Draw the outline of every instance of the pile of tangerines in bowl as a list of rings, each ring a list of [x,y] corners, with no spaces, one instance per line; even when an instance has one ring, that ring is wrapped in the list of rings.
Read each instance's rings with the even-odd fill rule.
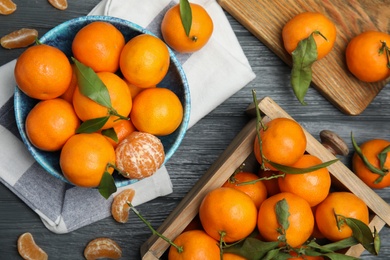
[[[203,47],[211,36],[213,29],[212,21],[203,8],[197,5],[192,7],[193,13],[204,12],[209,20],[208,32],[200,35],[193,29],[195,36],[187,35],[182,27],[183,35],[178,34],[175,25],[183,26],[180,21],[179,4],[167,12],[161,26],[162,39],[132,22],[117,18],[105,16],[89,16],[72,19],[52,29],[23,52],[17,60],[14,72],[17,87],[15,91],[15,111],[17,124],[22,138],[34,158],[51,174],[64,181],[80,187],[99,187],[103,196],[108,197],[116,188],[129,184],[152,175],[171,157],[184,137],[188,125],[190,113],[190,96],[188,83],[184,71],[171,48],[179,52],[194,52]]]

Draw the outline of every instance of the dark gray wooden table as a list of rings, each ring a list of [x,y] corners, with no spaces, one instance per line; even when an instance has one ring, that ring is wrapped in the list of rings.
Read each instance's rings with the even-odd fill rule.
[[[308,106],[300,106],[289,88],[290,68],[234,19],[227,14],[228,18],[257,77],[249,84],[218,107],[188,131],[178,151],[166,165],[170,173],[174,187],[173,193],[168,196],[159,198],[139,206],[138,210],[157,228],[202,175],[218,157],[247,122],[249,120],[243,112],[252,100],[251,90],[256,89],[258,97],[269,96],[299,122],[313,135],[318,137],[319,132],[324,129],[333,130],[346,140],[351,150],[350,134],[352,130],[359,143],[374,138],[382,138],[390,140],[390,85],[388,84],[362,114],[357,116],[349,116],[340,112],[313,88],[309,89],[306,99]],[[87,242],[96,237],[109,236],[123,246],[123,259],[140,259],[139,248],[151,234],[148,228],[134,215],[126,225],[117,224],[112,218],[108,218],[70,233],[58,235],[46,229],[37,215],[5,186],[0,185],[0,259],[20,259],[16,247],[17,236],[27,231],[32,232],[39,244],[46,250],[51,259],[83,259],[82,252]],[[23,26],[38,29],[40,36],[53,27],[71,18],[86,15],[100,0],[69,1],[69,8],[65,11],[57,11],[46,1],[15,1],[18,5],[18,11],[10,16],[0,16],[0,37]],[[365,259],[388,259],[390,255],[390,231],[387,226],[380,232],[382,240],[382,249],[379,257],[374,257],[365,253],[361,257]],[[0,48],[0,66],[18,57],[23,49],[7,50]],[[378,192],[386,201],[390,201],[390,191],[386,189]],[[341,160],[350,167],[351,154]]]

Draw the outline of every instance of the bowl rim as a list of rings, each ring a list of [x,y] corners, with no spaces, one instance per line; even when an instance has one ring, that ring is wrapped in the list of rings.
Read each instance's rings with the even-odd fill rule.
[[[168,151],[166,152],[164,161],[161,167],[162,167],[169,161],[180,145],[187,131],[190,118],[191,106],[190,90],[187,78],[183,68],[172,49],[164,42],[168,48],[171,62],[175,66],[180,77],[181,84],[183,85],[183,119],[179,127],[176,131],[177,136]],[[62,173],[57,171],[51,164],[47,162],[42,154],[46,152],[33,146],[26,135],[25,128],[25,123],[21,114],[20,104],[21,96],[25,94],[16,85],[14,91],[14,110],[17,127],[23,141],[29,152],[41,167],[51,175],[71,185],[74,185],[65,178]],[[51,38],[56,35],[58,31],[65,30],[70,25],[76,23],[89,23],[95,21],[105,21],[129,27],[133,30],[142,34],[148,34],[157,37],[155,34],[133,22],[112,16],[96,15],[92,15],[88,16],[82,16],[68,20],[54,27],[45,33],[38,41],[42,43],[46,43]],[[125,186],[140,181],[133,179],[116,179],[115,182],[117,188]]]

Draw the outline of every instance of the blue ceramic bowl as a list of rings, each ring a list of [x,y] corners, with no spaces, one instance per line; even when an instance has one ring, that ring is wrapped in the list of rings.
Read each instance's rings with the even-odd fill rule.
[[[42,43],[56,47],[62,50],[68,57],[72,57],[71,48],[72,42],[75,35],[81,28],[90,23],[96,21],[105,21],[112,24],[121,31],[125,38],[126,42],[137,35],[144,34],[153,34],[149,31],[131,22],[122,19],[106,16],[86,16],[73,19],[65,22],[57,26],[45,34],[40,40]],[[164,87],[173,91],[179,98],[183,106],[184,112],[183,121],[177,130],[173,133],[167,136],[159,137],[164,146],[166,156],[164,164],[169,160],[177,149],[185,135],[188,125],[190,114],[190,96],[188,83],[185,74],[181,65],[178,61],[173,52],[169,49],[171,63],[167,74],[158,87]],[[34,158],[47,172],[65,182],[70,183],[62,174],[59,164],[59,158],[60,152],[46,152],[38,149],[31,144],[26,135],[25,128],[25,120],[29,112],[39,101],[27,96],[16,87],[15,89],[14,102],[16,122],[23,141]],[[117,188],[123,186],[136,182],[138,180],[130,180],[116,174],[114,176]]]

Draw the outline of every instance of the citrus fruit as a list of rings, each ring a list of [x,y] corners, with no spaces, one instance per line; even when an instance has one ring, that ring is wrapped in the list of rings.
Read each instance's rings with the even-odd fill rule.
[[[229,187],[221,187],[208,192],[200,204],[199,215],[204,230],[212,237],[217,240],[222,240],[228,243],[237,241],[246,237],[256,228],[257,211],[256,206],[250,197],[243,192]]]
[[[107,171],[112,175],[113,168],[109,166],[107,170],[107,164],[115,164],[115,152],[113,147],[109,141],[103,136],[101,134],[95,133],[89,134],[83,133],[74,135],[70,138],[68,140],[63,147],[60,154],[60,166],[65,178],[66,178],[72,183],[77,186],[86,187],[96,187],[99,185],[104,172]]]
[[[166,88],[150,88],[144,90],[135,97],[133,101],[133,106],[130,115],[131,120],[136,128],[140,131],[149,133],[154,135],[161,136],[168,135],[174,132],[181,124],[183,117],[183,107],[177,95],[172,91]]]
[[[320,232],[328,239],[332,241],[338,241],[348,237],[352,236],[352,231],[350,227],[343,221],[341,216],[349,218],[354,218],[359,220],[368,225],[369,219],[369,213],[368,208],[364,202],[357,196],[350,192],[331,192],[326,199],[317,206],[315,215],[317,226]],[[340,221],[339,228],[338,227],[335,214],[337,214],[337,220]]]
[[[123,139],[118,145],[115,151],[116,157],[116,165],[124,177],[132,179],[141,179],[153,175],[162,165],[165,159],[164,147],[159,138],[151,134],[142,132],[134,131]]]
[[[21,91],[25,93],[29,97],[42,100],[52,99],[58,97],[64,93],[70,84],[72,76],[72,70],[71,65],[66,55],[58,48],[43,44],[32,46],[25,50],[18,58],[15,65],[14,74],[16,82]]]
[[[272,171],[260,169],[259,170],[258,172],[259,178],[267,178],[261,181],[265,185],[267,192],[267,196],[271,196],[276,194],[280,192],[279,184],[278,183],[278,178],[280,177],[274,177],[272,176],[276,176],[281,174],[277,171]]]
[[[74,91],[78,84],[78,82],[75,69],[76,69],[74,64],[72,64],[72,76],[71,81],[68,87],[64,93],[60,96],[59,97],[67,101],[72,104],[73,102],[73,97]]]
[[[120,55],[120,70],[128,82],[142,88],[148,88],[157,85],[164,78],[168,71],[170,63],[170,56],[169,51],[165,43],[157,37],[147,34],[141,34],[128,41],[124,47]]]
[[[261,154],[258,135],[256,135],[254,143],[254,152],[257,160],[261,165],[262,161],[262,154],[266,159],[279,164],[290,166],[295,163],[301,158],[305,151],[307,142],[305,134],[301,126],[293,120],[288,118],[275,118],[265,124],[266,129],[262,128],[260,130],[260,135],[262,142],[262,152]],[[264,162],[264,165],[271,170],[277,170],[271,166],[268,162]]]
[[[26,118],[25,125],[26,134],[31,143],[38,148],[45,151],[55,151],[60,150],[68,139],[75,134],[76,130],[79,126],[80,122],[71,104],[60,98],[54,98],[56,99],[44,100],[39,102],[31,109]]]
[[[135,85],[130,83],[126,80],[125,80],[128,85],[132,98],[133,100],[137,94],[138,95],[141,91],[142,91],[146,89],[147,88],[143,88],[136,86]],[[150,88],[157,87],[155,86],[150,86],[152,87],[148,87]]]
[[[213,31],[213,22],[210,16],[207,12],[201,5],[190,3],[192,20],[190,31],[188,37],[183,26],[180,13],[180,3],[170,8],[164,15],[161,25],[161,31],[164,41],[173,49],[179,52],[188,53],[197,51],[204,47],[209,40]]]
[[[125,223],[128,221],[129,215],[130,205],[129,207],[128,203],[131,203],[135,194],[135,190],[130,188],[129,188],[122,191],[115,196],[111,205],[111,212],[113,217],[117,222],[121,223]]]
[[[231,253],[223,253],[223,260],[245,260],[247,259],[239,255]]]
[[[352,38],[348,44],[346,50],[346,61],[349,71],[357,78],[362,81],[369,82],[375,82],[384,80],[390,76],[390,63],[389,59],[390,51],[390,34],[376,31],[366,31]]]
[[[216,260],[220,260],[220,250],[218,246],[218,242],[202,230],[191,230],[182,233],[178,236],[173,241],[177,246],[182,247],[183,251],[179,252],[177,248],[170,246],[168,254],[168,260],[195,260],[199,259]]]
[[[101,80],[107,88],[110,98],[113,109],[120,115],[126,117],[128,116],[132,108],[132,101],[130,91],[125,81],[115,74],[110,72],[98,72],[97,75]],[[83,95],[80,90],[78,85],[74,90],[73,101],[73,105],[77,115],[83,121],[104,117],[109,115],[109,111],[107,107],[99,104],[93,100],[88,97]],[[119,118],[119,117],[115,115],[111,115],[109,119],[101,129],[107,129],[113,127],[113,126]]]
[[[0,38],[0,43],[3,48],[8,49],[23,48],[33,44],[37,38],[38,36],[38,31],[34,29],[25,28],[21,28],[23,29],[16,30]]]
[[[306,242],[312,233],[314,226],[314,217],[309,204],[302,198],[292,193],[286,192],[281,192],[266,199],[259,208],[257,225],[260,233],[263,238],[268,241],[278,241],[278,239],[281,235],[280,231],[281,225],[278,221],[276,210],[275,208],[278,202],[285,200],[288,205],[288,211],[290,215],[288,217],[289,226],[285,231],[285,235],[286,243],[292,247],[296,247],[300,246]]]
[[[24,259],[44,260],[48,259],[48,255],[36,244],[33,237],[31,233],[27,232],[19,236],[17,242],[17,249],[21,257]]]
[[[284,178],[278,178],[279,189],[283,192],[290,192],[295,194],[303,198],[308,202],[311,207],[315,206],[325,199],[329,193],[330,188],[331,184],[331,177],[329,172],[326,168],[322,168],[311,172],[299,174],[290,174],[286,173]],[[306,168],[314,166],[323,163],[318,157],[308,154],[304,154],[292,167],[297,168]]]
[[[245,193],[252,199],[256,206],[256,208],[259,208],[261,204],[267,197],[267,189],[262,181],[256,181],[260,178],[256,174],[249,172],[238,172],[229,178],[221,187],[230,187],[241,191]],[[251,182],[255,181],[255,182],[251,184],[245,184],[245,182]]]
[[[352,158],[352,168],[355,174],[365,183],[370,187],[376,189],[381,189],[390,186],[390,176],[387,171],[382,179],[378,182],[376,182],[380,176],[380,175],[373,172],[369,169],[357,153],[355,152]],[[380,170],[380,161],[378,157],[379,153],[386,147],[390,145],[389,141],[382,139],[372,139],[363,143],[360,147],[361,151],[371,165]],[[385,163],[384,163],[383,167],[388,170],[390,169],[390,152],[388,152]]]
[[[115,123],[112,128],[115,132],[118,139],[117,143],[116,141],[115,141],[111,138],[107,136],[107,138],[113,146],[115,149],[119,143],[127,136],[131,133],[137,130],[135,128],[134,126],[130,120],[120,120],[116,122]]]
[[[282,32],[283,43],[286,50],[290,55],[295,49],[300,41],[307,38],[314,32],[314,38],[317,48],[317,60],[321,59],[329,53],[332,49],[336,39],[336,28],[333,22],[324,15],[320,13],[316,12],[305,12],[299,14],[295,16],[284,25]]]
[[[8,15],[11,14],[16,11],[17,7],[17,5],[11,0],[2,0],[0,6],[0,14],[4,15]]]
[[[101,21],[95,21],[85,26],[78,31],[73,40],[72,45],[72,51],[74,56],[78,61],[91,68],[96,72],[116,72],[119,67],[119,60],[120,54],[125,44],[125,39],[121,32],[113,25],[107,22]]]
[[[113,240],[109,238],[104,237],[101,237],[94,239],[88,243],[84,250],[84,257],[88,260],[92,260],[104,258],[111,259],[118,259],[122,257],[122,250],[120,246]]]
[[[57,9],[62,10],[66,10],[68,6],[67,0],[48,0],[48,1],[51,5]]]

